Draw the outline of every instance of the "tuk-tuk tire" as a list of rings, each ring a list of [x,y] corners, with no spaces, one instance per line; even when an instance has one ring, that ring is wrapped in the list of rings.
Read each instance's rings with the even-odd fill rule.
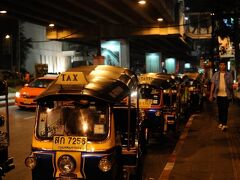
[[[147,145],[149,141],[149,128],[145,128],[144,133],[144,140],[145,138]]]
[[[137,169],[136,178],[136,180],[143,180],[143,163],[138,163],[140,164]]]
[[[146,132],[148,128],[143,128],[141,132],[140,139],[140,147],[143,154],[146,154],[147,152],[147,146],[149,138],[149,134],[146,134]]]
[[[132,175],[134,174],[130,175],[130,176],[129,180],[143,180],[143,158],[142,155],[138,161],[138,166],[136,172],[136,174]]]
[[[0,159],[0,163],[6,162],[8,158],[8,146],[4,145],[3,144],[0,148],[0,152],[1,154]]]
[[[175,123],[171,125],[170,124],[170,129],[175,133],[177,133],[179,129],[179,124],[180,126],[178,118],[176,121],[175,119]]]
[[[116,165],[112,168],[114,168],[113,171],[112,175],[113,173],[113,175],[112,179],[117,180],[122,180],[123,178],[123,173],[122,169],[123,169],[121,165],[119,163],[115,164]]]
[[[113,171],[114,171],[113,174],[113,179],[120,180],[124,179],[123,178],[123,167],[122,158],[123,160],[122,156],[122,152],[121,154],[122,148],[120,146],[116,148],[116,155],[117,153],[116,163],[115,163]]]

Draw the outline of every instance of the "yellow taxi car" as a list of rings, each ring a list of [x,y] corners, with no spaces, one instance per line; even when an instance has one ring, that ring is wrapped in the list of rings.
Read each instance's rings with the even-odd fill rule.
[[[34,108],[36,107],[36,103],[34,100],[37,96],[41,94],[50,84],[52,82],[57,78],[57,75],[53,74],[48,74],[46,75],[38,78],[34,80],[28,84],[25,84],[15,95],[15,103],[18,107],[23,108]]]

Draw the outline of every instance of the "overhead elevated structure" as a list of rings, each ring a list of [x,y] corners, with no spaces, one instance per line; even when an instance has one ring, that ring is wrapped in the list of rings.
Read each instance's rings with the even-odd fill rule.
[[[187,52],[188,46],[182,37],[184,32],[182,10],[183,12],[183,5],[182,1],[172,0],[165,1],[159,0],[150,0],[143,6],[139,5],[137,1],[121,0],[117,1],[105,0],[78,1],[70,0],[65,1],[63,0],[43,1],[39,0],[27,1],[28,0],[22,1],[1,0],[0,4],[2,8],[6,8],[8,12],[8,16],[16,17],[22,20],[31,22],[45,26],[54,23],[55,27],[49,27],[46,33],[48,39],[53,40],[72,41],[95,46],[98,46],[100,40],[105,39],[125,39],[129,40],[131,51],[139,53],[151,52],[160,50],[169,57],[174,53],[180,57]],[[158,22],[157,18],[162,18],[164,21]]]

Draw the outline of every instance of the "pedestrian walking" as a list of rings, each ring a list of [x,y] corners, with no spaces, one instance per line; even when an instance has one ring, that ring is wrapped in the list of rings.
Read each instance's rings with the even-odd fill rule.
[[[227,62],[223,60],[221,60],[219,64],[219,71],[215,72],[212,77],[211,82],[211,86],[209,100],[212,101],[216,99],[218,108],[218,117],[219,123],[218,127],[223,130],[223,131],[227,129],[228,112],[229,104],[233,96],[233,78],[230,72],[227,71]]]

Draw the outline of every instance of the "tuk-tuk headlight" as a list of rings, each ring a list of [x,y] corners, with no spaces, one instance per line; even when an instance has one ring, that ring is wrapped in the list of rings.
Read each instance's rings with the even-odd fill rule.
[[[111,160],[110,162],[106,156],[104,158],[103,156],[99,162],[98,166],[101,171],[106,172],[110,170],[112,166]]]
[[[30,156],[25,159],[25,164],[28,168],[33,169],[35,168],[36,164],[36,155],[35,157],[32,153]]]
[[[58,166],[60,170],[63,174],[67,174],[73,172],[75,170],[76,166],[76,162],[72,156],[68,155],[62,155],[58,160]]]

